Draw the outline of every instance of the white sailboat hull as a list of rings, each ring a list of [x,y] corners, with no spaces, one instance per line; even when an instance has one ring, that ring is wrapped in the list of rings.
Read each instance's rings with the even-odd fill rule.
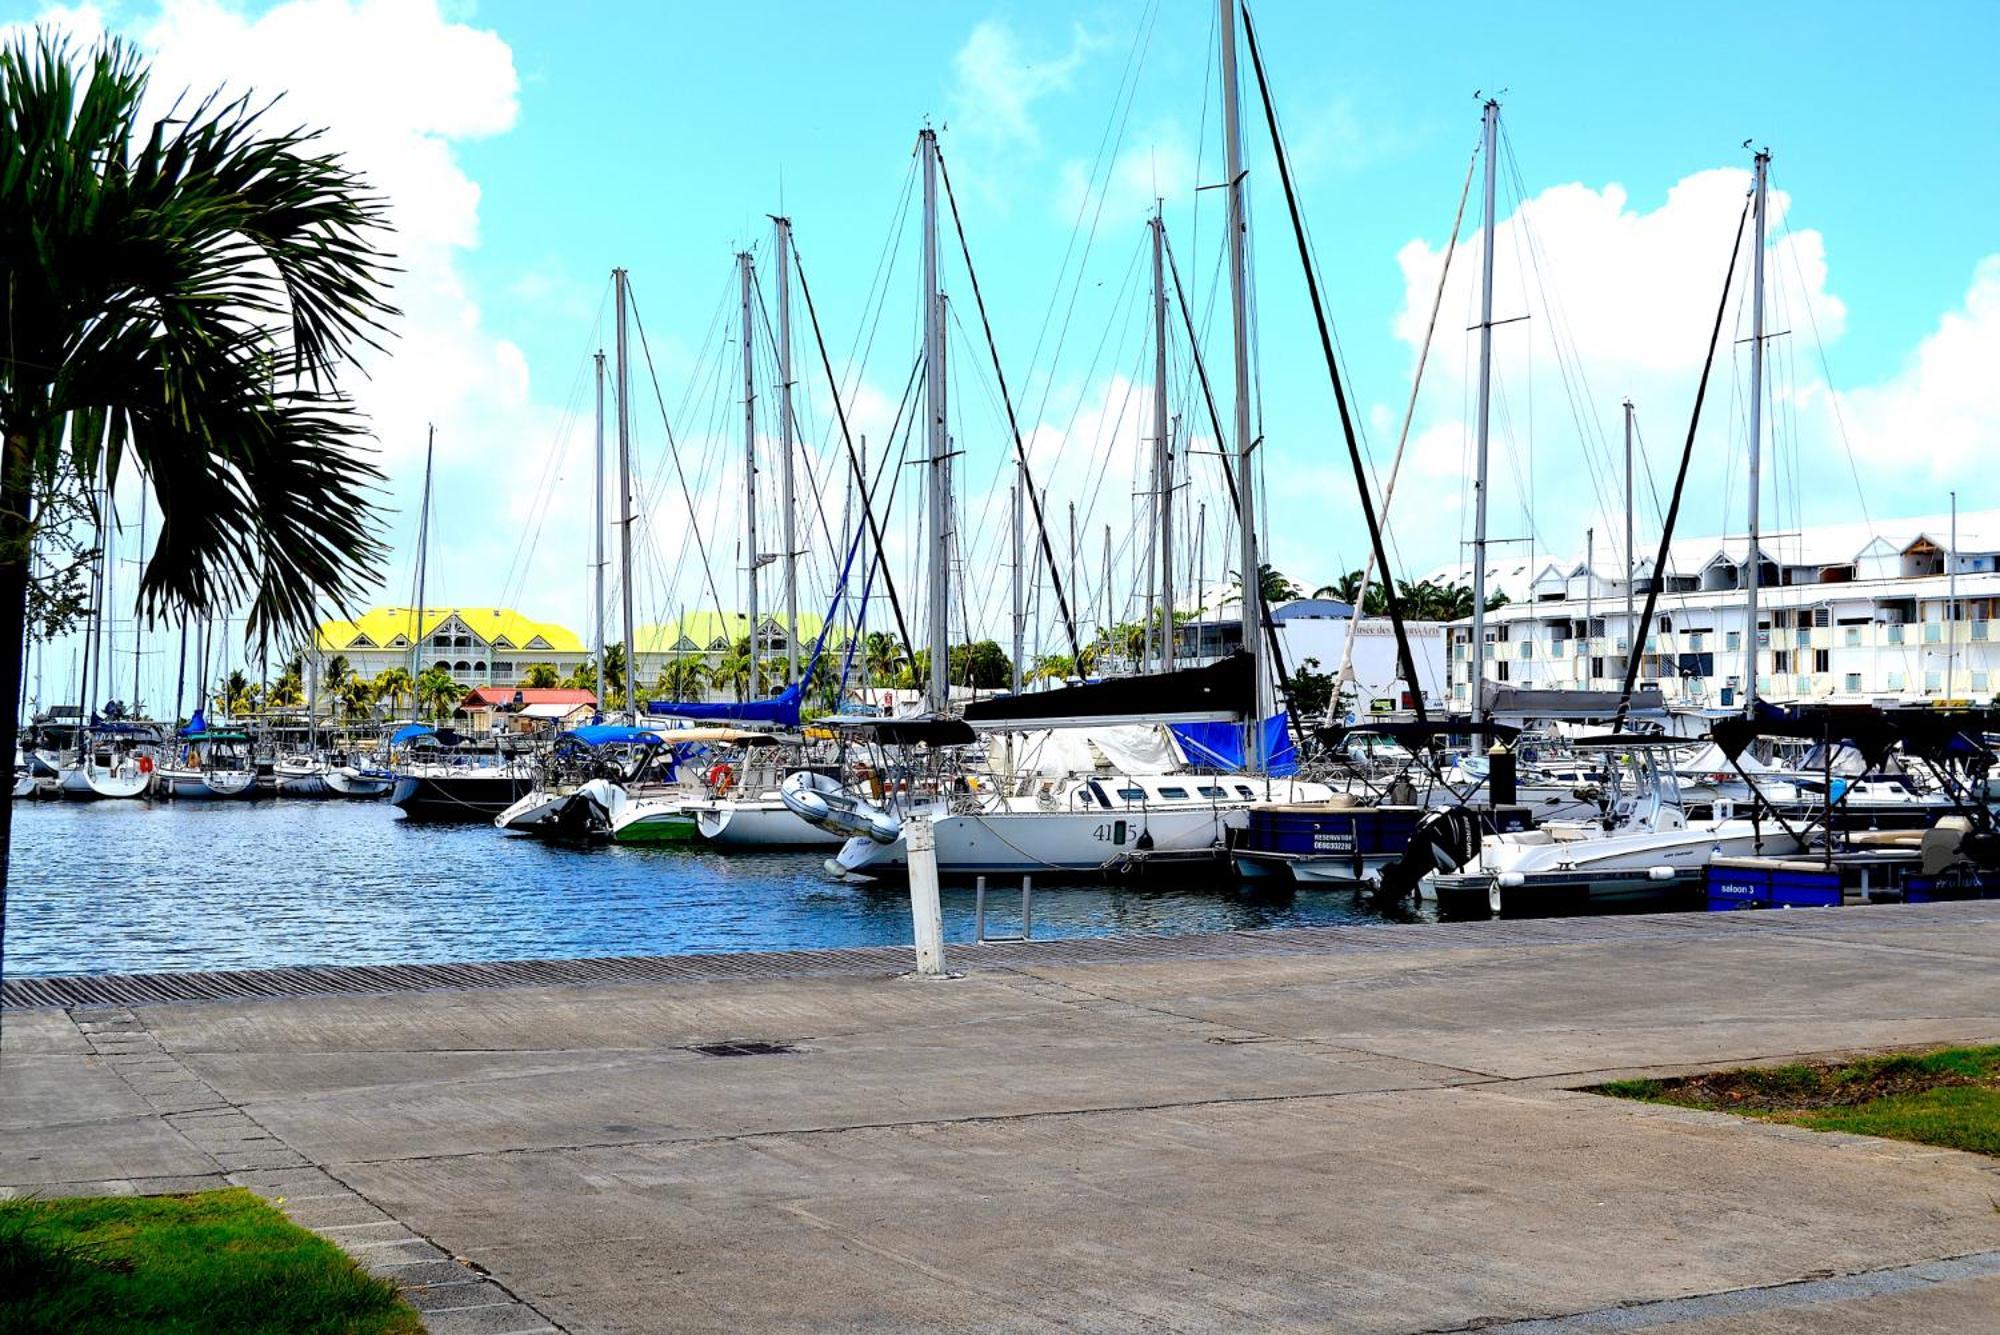
[[[60,791],[65,798],[80,800],[135,799],[144,797],[153,789],[154,772],[133,760],[125,760],[112,767],[80,764],[64,771],[60,781]]]
[[[816,827],[794,814],[775,793],[752,799],[718,799],[687,804],[696,817],[697,831],[704,841],[718,848],[733,850],[834,847],[845,843],[842,835]]]
[[[156,784],[163,795],[180,800],[242,800],[254,798],[257,788],[255,771],[246,770],[192,770],[163,768],[157,772]]]
[[[1597,906],[1659,897],[1669,886],[1694,879],[1717,857],[1794,855],[1803,850],[1798,840],[1774,823],[1734,819],[1690,824],[1684,828],[1639,831],[1568,840],[1531,841],[1512,836],[1489,837],[1478,856],[1462,872],[1424,877],[1419,893],[1442,904],[1476,910],[1482,906],[1502,911],[1515,904],[1532,908],[1537,898],[1559,893]]]
[[[1100,873],[1134,854],[1185,856],[1222,850],[1228,829],[1247,826],[1248,814],[1244,808],[1202,806],[1197,808],[1057,811],[1011,811],[942,815],[933,821],[940,875],[1031,874],[1050,872]],[[905,840],[884,844],[863,836],[848,840],[834,860],[843,872],[867,876],[899,876],[908,874]]]

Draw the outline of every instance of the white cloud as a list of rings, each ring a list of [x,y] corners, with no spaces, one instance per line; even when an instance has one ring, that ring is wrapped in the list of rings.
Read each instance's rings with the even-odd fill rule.
[[[1001,20],[989,19],[977,24],[952,60],[956,81],[950,95],[950,114],[959,136],[1029,152],[1039,150],[1042,138],[1033,116],[1035,102],[1068,89],[1076,72],[1096,43],[1079,27],[1073,28],[1068,49],[1059,55],[1030,55],[1011,26]]]

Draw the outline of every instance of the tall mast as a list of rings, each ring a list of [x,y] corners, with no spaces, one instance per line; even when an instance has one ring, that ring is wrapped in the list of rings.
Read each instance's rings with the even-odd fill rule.
[[[779,436],[781,453],[780,492],[784,598],[790,681],[799,679],[797,580],[797,551],[794,489],[792,377],[789,311],[789,288],[791,225],[789,218],[779,216],[775,221],[776,296]]]
[[[1167,300],[1164,276],[1164,228],[1162,206],[1158,200],[1151,225],[1153,248],[1155,337],[1154,376],[1154,461],[1158,535],[1161,620],[1159,666],[1163,672],[1175,669],[1173,614],[1175,602],[1174,580],[1173,509],[1174,470],[1167,407]]]
[[[1491,98],[1484,105],[1483,250],[1481,309],[1479,328],[1480,351],[1475,488],[1475,533],[1473,547],[1473,614],[1470,681],[1471,707],[1476,720],[1488,717],[1484,702],[1485,659],[1484,640],[1486,601],[1488,478],[1490,411],[1492,368],[1493,288],[1495,241],[1496,150],[1499,103]]]
[[[1010,588],[1013,667],[1011,681],[1013,691],[1019,694],[1023,683],[1022,661],[1025,647],[1025,614],[1022,565],[1024,545],[1024,469],[1017,463],[1015,481],[1010,489],[1012,526]]]
[[[740,280],[744,426],[747,608],[750,639],[748,698],[755,699],[761,695],[761,627],[758,591],[758,570],[761,563],[757,528],[755,422],[753,367],[752,287],[753,281],[752,259],[748,250],[738,254]]]
[[[937,239],[937,145],[934,131],[926,126],[919,135],[923,180],[923,287],[928,464],[926,498],[927,531],[931,548],[931,569],[928,582],[929,710],[941,714],[949,711],[949,589],[951,546],[949,528],[950,485],[942,293],[939,286]]]
[[[1263,719],[1269,714],[1271,693],[1261,636],[1261,572],[1259,560],[1250,411],[1249,320],[1249,279],[1245,257],[1247,221],[1237,69],[1235,0],[1218,0],[1220,53],[1228,203],[1228,239],[1234,366],[1234,421],[1240,537],[1242,648],[1250,655],[1257,713],[1251,725],[1261,731]],[[1262,746],[1245,749],[1254,770],[1263,769]]]
[[[1625,478],[1625,609],[1628,634],[1634,637],[1634,643],[1640,643],[1639,630],[1634,621],[1634,595],[1633,586],[1635,574],[1634,537],[1634,479],[1633,475],[1634,409],[1632,402],[1628,398],[1623,402],[1624,416]],[[1661,578],[1661,572],[1655,571],[1654,580]]]
[[[635,697],[637,670],[635,642],[634,592],[632,573],[632,522],[629,395],[630,376],[627,324],[629,288],[627,271],[621,267],[613,270],[616,301],[615,371],[616,417],[620,480],[620,520],[621,608],[624,642],[625,706],[636,722]]]
[[[1766,223],[1768,152],[1760,150],[1754,157],[1753,325],[1751,341],[1748,419],[1749,451],[1747,595],[1744,637],[1745,653],[1745,715],[1754,715],[1757,692],[1758,630],[1758,594],[1761,571],[1759,504],[1761,487],[1761,415],[1763,382],[1764,302],[1764,258]]]
[[[1591,644],[1595,578],[1594,571],[1594,526],[1586,530],[1585,593],[1585,627],[1584,646],[1585,688],[1589,690],[1594,685],[1593,660],[1589,652]]]
[[[593,565],[593,654],[596,666],[596,703],[600,712],[605,708],[604,631],[605,518],[604,511],[605,461],[605,356],[601,348],[594,355],[595,387],[595,416],[593,518],[594,542]]]
[[[424,478],[420,504],[415,567],[414,594],[415,605],[412,611],[412,627],[410,633],[410,665],[408,669],[412,684],[413,720],[416,713],[415,681],[419,673],[423,624],[429,520],[430,521],[435,425],[428,426]]]
[[[1948,601],[1945,631],[1947,650],[1947,665],[1945,681],[1945,696],[1949,699],[1955,695],[1955,664],[1956,654],[1955,627],[1957,619],[1956,574],[1958,543],[1958,527],[1956,489],[1950,492],[1951,507],[1950,550],[1947,556],[1946,569],[1948,585]]]
[[[137,718],[140,707],[140,683],[142,630],[135,597],[135,608],[132,656],[132,688],[130,706],[133,716]],[[146,525],[147,519],[144,482],[142,476],[138,499],[140,514],[138,545],[135,556],[135,584],[145,557]]]

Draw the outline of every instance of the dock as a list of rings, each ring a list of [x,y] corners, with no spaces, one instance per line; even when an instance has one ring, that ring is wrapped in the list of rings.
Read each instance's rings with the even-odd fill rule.
[[[2000,1310],[2000,1159],[1598,1097],[1582,1088],[1609,1079],[1903,1046],[2000,1041],[2000,901],[1762,912],[1284,929],[1194,936],[950,945],[947,980],[912,979],[909,949],[8,980],[0,1063],[0,1191],[69,1194],[252,1186],[406,1287],[436,1335],[717,1330],[1237,1331],[1249,1329],[1754,1332],[1991,1329]]]

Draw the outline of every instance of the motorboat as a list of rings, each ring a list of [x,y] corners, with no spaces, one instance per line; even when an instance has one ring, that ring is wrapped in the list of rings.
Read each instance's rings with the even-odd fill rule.
[[[1660,901],[1701,883],[1707,864],[1715,857],[1792,856],[1805,848],[1801,830],[1753,807],[1751,817],[1740,816],[1729,799],[1716,799],[1710,817],[1690,821],[1680,803],[1671,772],[1657,764],[1657,753],[1677,741],[1621,735],[1594,740],[1625,762],[1607,776],[1615,791],[1601,819],[1541,822],[1535,829],[1484,835],[1473,858],[1460,867],[1442,867],[1422,878],[1420,895],[1437,900],[1441,914],[1480,916],[1490,912],[1531,914]],[[1615,792],[1629,776],[1635,790]]]
[[[285,797],[318,797],[334,795],[327,778],[331,767],[323,757],[313,754],[296,752],[278,756],[272,763],[272,776],[276,793]]]

